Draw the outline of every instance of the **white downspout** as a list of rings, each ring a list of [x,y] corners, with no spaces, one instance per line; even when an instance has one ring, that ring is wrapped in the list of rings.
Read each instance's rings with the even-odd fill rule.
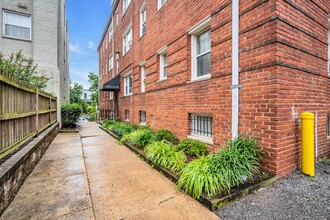
[[[240,0],[232,0],[232,87],[231,85],[232,91],[232,138],[234,138],[238,136],[239,114],[239,88],[243,87],[239,83],[239,4]]]

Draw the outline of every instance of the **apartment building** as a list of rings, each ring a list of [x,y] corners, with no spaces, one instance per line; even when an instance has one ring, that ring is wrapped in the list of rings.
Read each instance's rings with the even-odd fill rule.
[[[0,42],[0,51],[8,56],[12,53],[16,53],[21,50],[24,55],[33,59],[34,63],[38,64],[37,71],[49,78],[46,91],[55,95],[58,99],[57,108],[60,109],[62,104],[69,102],[69,40],[68,23],[66,19],[66,0],[2,0],[0,3],[1,16],[0,17],[1,35]],[[61,114],[59,109],[58,115],[59,122]]]
[[[301,125],[300,114],[306,110],[315,114],[315,156],[319,158],[330,155],[330,76],[329,71],[330,43],[330,1],[300,1],[274,0],[250,1],[210,0],[200,1],[180,0],[113,0],[112,11],[98,47],[100,76],[100,111],[104,118],[110,118],[110,113],[117,119],[137,124],[148,124],[154,129],[170,129],[181,139],[186,138],[196,139],[207,143],[212,151],[218,150],[224,142],[236,136],[245,134],[257,136],[264,151],[262,167],[265,171],[282,176],[294,171],[300,166],[301,138]]]

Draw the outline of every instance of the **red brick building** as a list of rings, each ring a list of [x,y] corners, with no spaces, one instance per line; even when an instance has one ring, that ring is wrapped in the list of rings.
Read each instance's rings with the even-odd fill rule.
[[[100,109],[104,118],[117,118],[137,124],[145,123],[155,129],[170,129],[181,139],[188,137],[206,142],[214,151],[233,136],[247,134],[258,136],[265,153],[263,157],[262,164],[264,170],[282,176],[300,167],[301,130],[300,113],[307,110],[315,114],[315,134],[316,158],[330,155],[330,136],[329,119],[330,109],[329,40],[330,36],[329,27],[330,1],[314,0],[254,0],[245,1],[215,0],[196,1],[186,0],[113,0],[113,9],[99,46],[100,86]]]

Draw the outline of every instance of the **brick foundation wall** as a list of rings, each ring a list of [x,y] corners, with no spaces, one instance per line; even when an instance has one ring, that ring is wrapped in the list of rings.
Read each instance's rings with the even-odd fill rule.
[[[119,117],[125,120],[125,110],[130,110],[130,122],[139,124],[139,111],[147,111],[147,124],[154,129],[170,129],[181,139],[190,135],[189,114],[194,112],[213,115],[213,143],[210,147],[210,151],[217,151],[231,136],[231,85],[232,59],[231,55],[232,35],[232,6],[230,0],[204,1],[168,1],[158,12],[156,2],[147,2],[147,31],[141,38],[139,34],[139,10],[144,1],[138,0],[131,3],[122,19],[121,0],[118,5],[119,23],[114,29],[114,51],[122,51],[122,33],[130,23],[133,28],[133,48],[125,55],[120,54],[119,61],[120,66],[119,71],[122,76],[131,70],[133,74],[133,95],[124,97],[124,83],[122,77],[119,95]],[[330,155],[330,146],[326,136],[326,116],[330,111],[330,80],[328,76],[327,65],[328,60],[327,49],[328,14],[330,13],[330,3],[317,1],[262,0],[258,1],[240,1],[240,82],[243,86],[240,91],[239,133],[257,136],[265,153],[262,160],[262,167],[265,171],[282,176],[292,172],[300,166],[300,148],[301,142],[300,113],[307,110],[317,114],[317,158]],[[211,16],[211,79],[191,83],[191,38],[187,31],[206,16]],[[168,75],[166,80],[159,82],[159,56],[156,51],[167,45],[168,65]],[[141,94],[140,63],[144,61],[146,66],[146,92]],[[113,107],[107,100],[101,103],[101,108]]]

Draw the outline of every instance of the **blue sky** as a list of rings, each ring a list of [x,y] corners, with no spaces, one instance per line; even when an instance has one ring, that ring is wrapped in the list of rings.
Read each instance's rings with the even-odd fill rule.
[[[88,75],[89,72],[94,72],[98,74],[98,60],[97,47],[99,43],[111,10],[110,0],[67,0],[67,19],[69,23],[70,41],[70,77],[72,82],[76,82],[84,86],[84,88],[89,88]]]

